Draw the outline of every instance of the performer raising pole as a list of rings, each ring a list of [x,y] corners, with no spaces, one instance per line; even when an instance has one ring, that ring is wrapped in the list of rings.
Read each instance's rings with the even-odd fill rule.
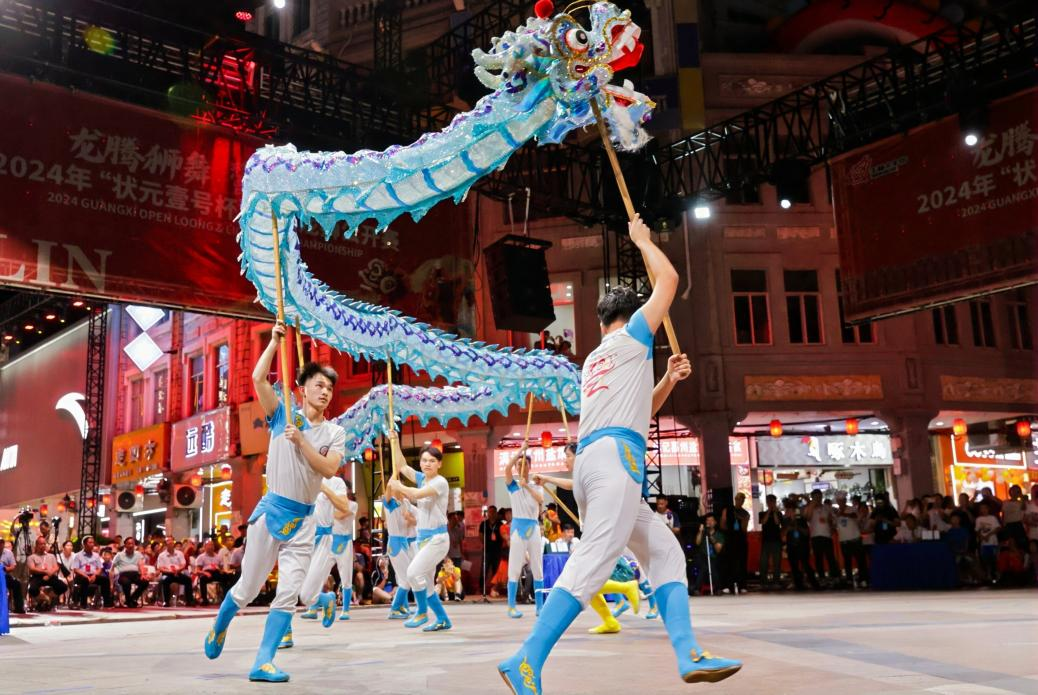
[[[260,501],[249,520],[250,528],[239,580],[226,595],[204,645],[206,656],[213,660],[221,654],[230,622],[241,607],[248,605],[258,594],[276,561],[279,568],[279,582],[249,680],[285,682],[290,676],[272,664],[275,652],[290,624],[298,599],[309,605],[317,601],[325,616],[324,625],[329,628],[334,620],[335,595],[330,592],[314,595],[301,595],[300,590],[310,562],[315,532],[311,515],[324,478],[335,475],[345,453],[345,433],[343,428],[325,419],[324,412],[330,402],[338,374],[328,366],[311,363],[303,367],[296,381],[300,389],[301,411],[292,411],[285,337],[284,308],[278,301],[278,320],[273,327],[270,342],[256,363],[253,373],[253,386],[270,428],[270,438],[266,469],[268,492]],[[282,391],[280,400],[267,379],[275,352],[281,349]],[[274,255],[279,300],[281,296],[281,269],[276,222],[274,217]]]
[[[524,446],[509,462],[504,473],[506,488],[509,493],[513,515],[511,524],[508,566],[508,614],[510,618],[520,618],[524,615],[516,608],[516,596],[522,568],[528,556],[533,577],[536,611],[540,613],[542,603],[543,575],[543,546],[539,518],[543,500],[540,490],[530,484],[529,477],[531,460]],[[514,474],[517,463],[519,467],[518,477]]]
[[[696,641],[690,623],[685,560],[680,544],[642,499],[646,443],[650,419],[670,394],[675,384],[692,371],[685,356],[677,353],[669,358],[667,374],[654,388],[652,382],[653,335],[666,316],[678,285],[678,275],[664,253],[652,242],[649,228],[636,215],[629,225],[631,241],[638,247],[657,282],[647,302],[639,308],[640,300],[631,288],[615,287],[599,302],[597,309],[603,337],[601,344],[588,356],[583,369],[579,447],[574,472],[574,492],[584,529],[580,544],[568,560],[528,638],[516,653],[498,665],[499,673],[516,695],[541,695],[541,668],[557,640],[609,577],[625,545],[637,555],[656,590],[662,616],[678,661],[679,674],[686,682],[717,681],[732,675],[742,666],[736,661],[711,657]]]

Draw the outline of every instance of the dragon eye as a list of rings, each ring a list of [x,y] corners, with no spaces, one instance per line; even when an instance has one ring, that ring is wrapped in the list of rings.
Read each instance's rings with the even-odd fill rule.
[[[587,34],[583,29],[577,28],[573,28],[568,30],[565,36],[565,40],[568,47],[575,52],[580,53],[586,52],[589,47],[589,43]]]

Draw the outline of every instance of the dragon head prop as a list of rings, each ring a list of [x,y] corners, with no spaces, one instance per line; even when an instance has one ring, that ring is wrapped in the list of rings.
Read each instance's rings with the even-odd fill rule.
[[[551,16],[554,9],[550,0],[541,0],[536,7],[537,16],[529,19],[526,24],[493,40],[491,51],[473,50],[476,75],[485,86],[495,90],[493,97],[512,95],[519,113],[531,111],[548,101],[554,103],[554,111],[535,135],[540,143],[559,143],[573,130],[595,124],[591,100],[597,100],[618,148],[629,151],[639,149],[650,138],[641,126],[650,118],[654,103],[645,95],[635,91],[628,79],[622,84],[613,84],[615,73],[638,64],[644,49],[640,41],[641,28],[631,20],[631,14],[608,2],[576,2],[561,13]],[[582,23],[573,13],[587,9],[587,23]]]

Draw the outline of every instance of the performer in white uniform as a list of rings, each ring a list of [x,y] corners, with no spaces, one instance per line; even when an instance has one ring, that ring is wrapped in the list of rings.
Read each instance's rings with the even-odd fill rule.
[[[734,674],[742,665],[737,661],[715,658],[704,652],[694,637],[690,622],[685,558],[678,541],[642,499],[646,442],[650,418],[666,399],[676,383],[692,371],[684,354],[670,357],[666,376],[654,387],[652,381],[652,336],[666,316],[677,286],[678,275],[662,251],[653,244],[648,227],[637,218],[630,223],[630,239],[639,249],[657,283],[649,299],[640,309],[638,295],[629,288],[614,288],[599,302],[598,313],[604,340],[588,357],[583,368],[579,449],[574,471],[574,492],[583,524],[583,535],[553,588],[529,637],[513,656],[499,664],[498,671],[516,695],[540,695],[541,668],[555,643],[610,575],[623,548],[628,545],[639,558],[656,591],[661,613],[678,661],[679,673],[686,682],[717,681]]]
[[[292,411],[292,422],[285,422],[284,408],[267,379],[279,339],[286,331],[280,322],[273,327],[271,341],[257,362],[253,375],[254,388],[270,427],[270,439],[266,469],[268,492],[260,501],[249,520],[250,527],[239,580],[225,597],[213,626],[205,641],[205,653],[211,659],[217,658],[223,649],[229,624],[236,613],[255,599],[276,561],[279,568],[277,592],[271,607],[250,680],[285,682],[290,677],[273,664],[274,653],[288,628],[298,599],[310,606],[316,599],[324,612],[326,628],[334,622],[335,597],[333,593],[300,594],[309,564],[315,535],[312,512],[324,478],[335,475],[344,456],[345,434],[343,428],[325,419],[324,412],[330,402],[337,375],[330,367],[313,363],[305,365],[297,378],[303,407]]]
[[[383,498],[387,536],[387,550],[396,577],[397,589],[393,597],[388,618],[406,620],[410,617],[408,597],[411,587],[407,577],[410,564],[415,554],[416,538],[416,508],[404,495],[398,497],[388,496]]]
[[[407,579],[414,594],[417,605],[417,613],[403,624],[407,627],[416,628],[428,622],[428,609],[432,609],[437,621],[422,628],[426,632],[449,630],[452,626],[435,588],[435,573],[438,563],[447,555],[449,548],[446,513],[448,502],[449,486],[445,478],[438,475],[442,462],[442,454],[437,448],[427,447],[421,450],[420,459],[421,472],[415,472],[406,462],[400,449],[398,436],[393,432],[389,437],[394,458],[394,469],[408,479],[417,484],[417,488],[404,487],[396,478],[390,480],[388,487],[390,494],[401,494],[417,505],[417,549],[408,568]]]
[[[350,498],[349,485],[341,476],[337,475],[325,480],[322,486],[322,493],[318,498],[315,511],[316,538],[314,551],[309,569],[300,594],[305,595],[319,592],[327,580],[333,564],[338,567],[342,589],[342,612],[338,619],[348,621],[352,592],[353,570],[353,524],[358,504]],[[317,619],[319,606],[313,605],[300,616],[304,619]],[[282,644],[291,638],[291,632],[288,632]]]
[[[510,496],[512,514],[508,568],[508,615],[512,618],[521,618],[523,614],[516,608],[516,595],[522,568],[528,556],[534,582],[534,589],[537,613],[539,614],[542,602],[543,576],[543,542],[541,534],[539,517],[543,501],[543,494],[537,487],[529,483],[530,458],[524,448],[511,459],[505,470],[505,484]],[[517,462],[520,466],[518,479],[513,475]]]

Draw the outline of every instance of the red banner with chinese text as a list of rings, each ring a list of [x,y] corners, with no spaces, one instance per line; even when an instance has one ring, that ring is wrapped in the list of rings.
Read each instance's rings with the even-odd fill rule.
[[[965,146],[956,116],[918,129],[905,137],[891,138],[838,159],[832,166],[834,207],[840,251],[845,313],[850,320],[873,318],[922,308],[940,302],[1038,280],[1038,267],[1035,263],[1038,216],[1038,177],[1035,142],[1038,137],[1038,89],[990,104],[988,129],[974,148]]]
[[[239,273],[236,215],[239,211],[241,170],[252,152],[265,143],[256,138],[131,105],[2,74],[0,86],[10,107],[0,112],[0,283],[108,299],[248,317],[267,316],[254,302],[255,290]],[[471,334],[474,324],[470,238],[463,230],[469,225],[466,207],[446,204],[435,207],[420,224],[403,218],[377,238],[372,227],[363,227],[347,242],[337,232],[328,243],[319,234],[303,233],[303,257],[316,276],[349,296],[392,307],[431,323]]]

